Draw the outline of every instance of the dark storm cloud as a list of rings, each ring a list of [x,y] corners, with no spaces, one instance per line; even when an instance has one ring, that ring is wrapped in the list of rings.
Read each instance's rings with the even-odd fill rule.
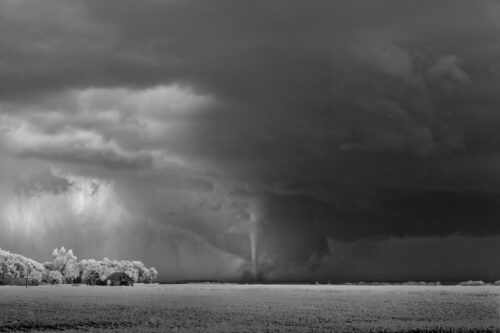
[[[329,282],[364,281],[368,282],[421,281],[433,281],[450,282],[472,280],[495,280],[500,273],[498,266],[499,236],[474,238],[457,236],[447,237],[425,237],[393,238],[381,240],[362,240],[354,242],[345,242],[330,240],[328,242],[331,255],[320,258],[315,265],[316,269],[311,270],[311,265],[295,265],[286,263],[272,272],[270,278],[283,281],[318,281]]]
[[[372,240],[379,242],[385,239],[404,239],[448,237],[484,237],[500,234],[500,228],[497,222],[500,216],[500,196],[498,192],[469,191],[415,190],[383,190],[368,192],[354,191],[350,193],[330,193],[334,200],[328,203],[311,197],[292,195],[271,195],[266,202],[266,208],[260,226],[260,252],[264,262],[268,259],[275,265],[301,265],[313,270],[317,269],[323,257],[338,256],[328,245],[328,240],[343,243],[363,244]]]
[[[36,165],[45,162],[91,176],[114,179],[127,208],[160,224],[190,231],[214,247],[250,260],[249,242],[257,240],[261,259],[314,267],[323,264],[322,257],[332,255],[328,240],[349,241],[398,237],[448,237],[455,234],[481,237],[498,233],[500,179],[498,93],[500,60],[499,31],[500,7],[493,1],[376,1],[273,1],[257,4],[252,1],[88,1],[84,2],[7,0],[0,3],[0,154]],[[20,170],[31,173],[26,165]]]

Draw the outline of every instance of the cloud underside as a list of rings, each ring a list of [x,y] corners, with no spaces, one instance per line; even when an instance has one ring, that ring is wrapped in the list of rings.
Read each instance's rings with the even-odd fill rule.
[[[265,3],[218,1],[217,5],[190,1],[119,1],[72,3],[61,1],[4,0],[0,6],[0,164],[3,239],[0,247],[11,239],[34,240],[34,230],[52,235],[29,251],[61,246],[85,248],[75,235],[85,230],[95,239],[115,223],[125,223],[123,234],[95,245],[96,252],[127,253],[127,248],[154,259],[155,266],[173,267],[165,279],[217,278],[214,267],[223,272],[221,278],[240,276],[251,260],[250,238],[256,240],[261,267],[274,267],[269,276],[336,276],[350,261],[361,263],[350,269],[354,277],[370,270],[361,255],[342,259],[337,255],[354,244],[361,250],[374,240],[382,250],[373,261],[388,264],[382,257],[399,258],[398,249],[424,249],[430,241],[455,268],[449,249],[463,243],[472,248],[479,237],[497,237],[500,201],[498,83],[500,76],[500,49],[498,42],[500,7],[493,1],[445,1],[441,3],[381,1],[375,3],[321,2],[276,1]],[[96,216],[80,213],[77,202],[92,203]],[[426,273],[435,269],[421,260],[426,254],[415,259]],[[108,184],[108,192],[99,192],[93,184]],[[486,267],[490,260],[476,260],[471,254],[470,261]],[[59,207],[45,217],[44,206]],[[440,236],[447,240],[441,248],[436,243]],[[73,209],[65,211],[66,200],[71,200]],[[388,269],[390,277],[405,275]],[[493,240],[483,247],[494,249]],[[82,222],[62,223],[69,218]],[[101,193],[103,202],[94,201]],[[331,246],[341,241],[341,248]]]

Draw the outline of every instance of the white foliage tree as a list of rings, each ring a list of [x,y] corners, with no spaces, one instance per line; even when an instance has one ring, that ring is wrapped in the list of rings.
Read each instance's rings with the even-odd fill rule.
[[[135,261],[123,260],[119,261],[106,258],[102,260],[88,259],[78,261],[72,250],[66,250],[63,246],[59,249],[54,249],[52,256],[54,257],[53,261],[42,264],[20,255],[11,253],[0,249],[0,282],[8,282],[23,279],[27,279],[30,284],[37,284],[43,281],[54,284],[76,282],[80,277],[82,283],[98,284],[102,283],[107,277],[116,272],[122,272],[128,275],[136,282],[148,283],[156,281],[158,273],[154,267],[148,268],[140,261]]]
[[[96,276],[100,278],[103,274],[103,267],[99,262],[94,259],[87,259],[79,262],[79,266],[81,273],[81,278],[84,283],[94,282],[96,281],[92,281],[88,280],[91,278],[95,278]]]
[[[53,269],[58,271],[62,274],[63,282],[72,282],[80,276],[80,272],[76,256],[74,255],[72,250],[66,250],[63,245],[59,250],[57,248],[53,250],[52,256],[54,257],[53,264]]]
[[[31,271],[30,272],[28,278],[29,283],[31,284],[38,285],[41,281],[42,283],[43,276],[43,272],[37,270],[33,270]]]
[[[52,284],[60,284],[63,282],[63,278],[62,274],[58,271],[56,270],[52,270],[54,271],[49,271],[48,276],[48,282]]]
[[[156,282],[158,276],[158,272],[155,267],[151,267],[149,270],[150,277],[150,281],[148,282]]]
[[[20,283],[20,280],[28,278],[28,282],[34,284],[41,282],[41,277],[45,271],[45,269],[43,265],[33,260],[18,254],[11,253],[0,249],[0,280],[5,283]],[[18,280],[18,282],[14,281]]]

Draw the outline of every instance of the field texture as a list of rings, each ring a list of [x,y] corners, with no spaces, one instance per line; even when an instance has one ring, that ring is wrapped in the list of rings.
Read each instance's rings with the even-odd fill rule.
[[[304,286],[190,284],[186,285],[149,285],[129,287],[69,286],[42,286],[26,288],[17,286],[0,286],[0,331],[73,331],[82,330],[104,332],[286,332],[366,332],[389,331],[432,332],[500,332],[500,287],[400,286],[342,286],[310,285]]]

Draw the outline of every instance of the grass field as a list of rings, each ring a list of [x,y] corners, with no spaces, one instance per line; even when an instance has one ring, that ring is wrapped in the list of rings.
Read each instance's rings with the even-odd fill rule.
[[[74,331],[81,330],[101,332],[238,332],[365,332],[388,331],[431,332],[500,332],[500,287],[489,286],[479,287],[447,286],[340,286],[318,285],[242,285],[220,284],[189,284],[185,285],[141,285],[132,287],[44,286],[26,288],[17,286],[0,286],[0,331]]]

